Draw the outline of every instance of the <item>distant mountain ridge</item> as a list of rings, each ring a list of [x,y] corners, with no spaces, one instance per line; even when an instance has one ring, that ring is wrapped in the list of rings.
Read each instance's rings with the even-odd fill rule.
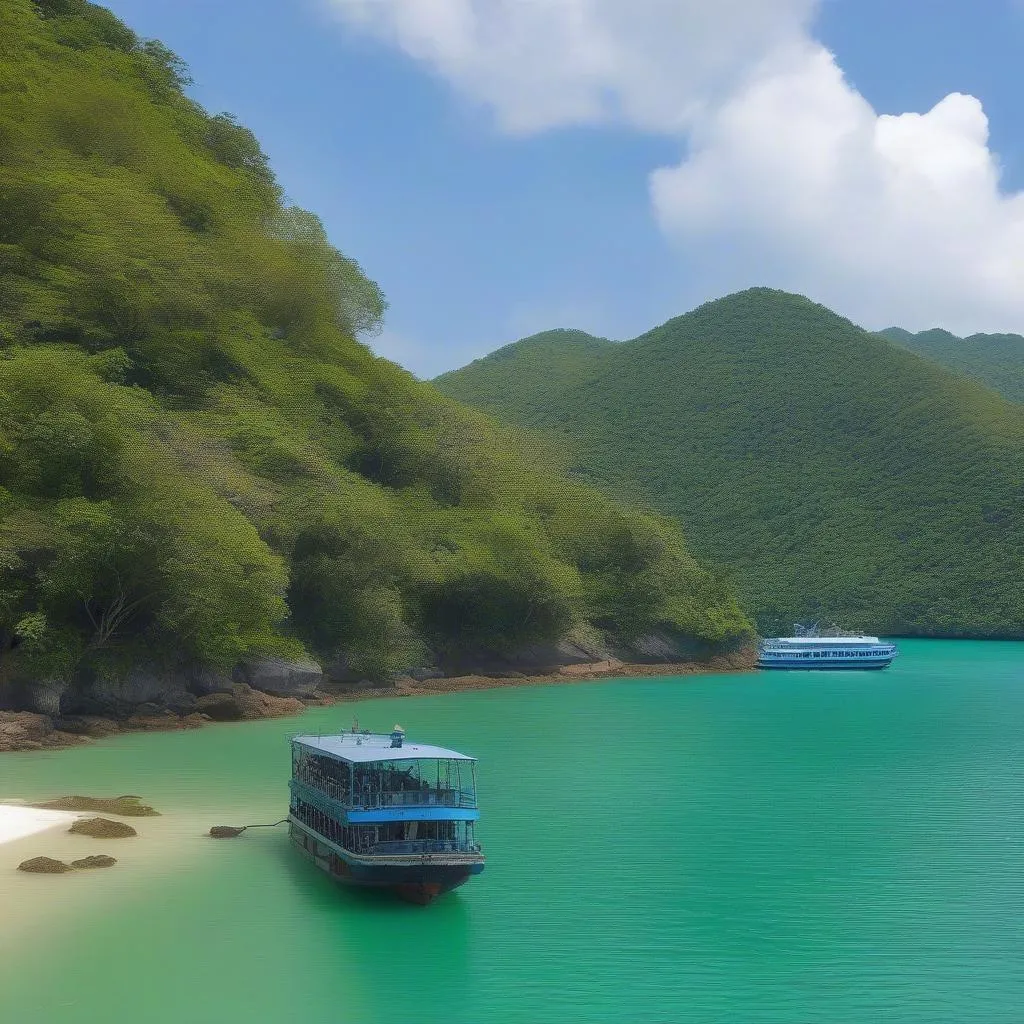
[[[763,631],[789,628],[793,622],[827,616],[848,625],[890,634],[1024,636],[1024,516],[1024,411],[984,386],[941,367],[803,297],[760,287],[711,302],[629,341],[612,344],[579,337],[534,336],[436,380],[439,390],[506,420],[542,432],[571,450],[575,472],[612,493],[646,501],[681,521],[697,554],[729,567]]]
[[[998,391],[1005,397],[1016,402],[1024,402],[1024,337],[1016,334],[976,334],[966,337],[959,337],[943,329],[935,329],[914,333],[893,326],[879,332],[883,336],[958,373],[977,379]]]

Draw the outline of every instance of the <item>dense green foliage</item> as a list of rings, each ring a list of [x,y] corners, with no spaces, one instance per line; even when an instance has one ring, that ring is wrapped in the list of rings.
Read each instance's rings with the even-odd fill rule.
[[[315,654],[376,677],[445,652],[500,649],[595,628],[621,638],[665,625],[710,642],[746,635],[749,625],[720,581],[692,559],[673,523],[628,511],[560,474],[550,455],[436,392],[354,340],[381,323],[385,300],[356,264],[333,248],[316,216],[285,205],[258,141],[228,115],[210,116],[182,93],[188,77],[179,59],[158,43],[140,41],[107,11],[81,0],[8,0],[0,9],[0,454],[0,630],[5,678],[83,679],[146,661],[228,666],[245,653]]]
[[[730,566],[763,631],[823,617],[891,634],[1024,635],[1024,411],[1000,396],[857,327],[805,298],[759,288],[707,304],[628,343],[585,343],[577,336],[542,334],[438,379],[445,393],[506,419],[569,441],[579,474],[616,494],[641,495],[680,520],[697,554]]]
[[[1024,404],[1024,337],[1013,334],[975,334],[963,339],[939,328],[914,334],[899,328],[889,328],[878,333],[890,340],[954,371],[982,382],[1012,401]]]

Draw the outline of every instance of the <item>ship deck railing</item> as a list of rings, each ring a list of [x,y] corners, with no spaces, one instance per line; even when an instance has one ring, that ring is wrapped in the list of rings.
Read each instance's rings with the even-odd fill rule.
[[[480,853],[481,847],[476,843],[453,840],[396,840],[376,843],[367,850],[367,854],[377,856],[412,856],[428,854],[471,854]]]
[[[392,791],[379,791],[357,788],[353,792],[347,784],[324,777],[311,776],[305,782],[318,789],[331,798],[346,806],[363,809],[395,807],[443,807],[476,809],[476,798],[473,790],[447,789],[443,788],[411,789]]]

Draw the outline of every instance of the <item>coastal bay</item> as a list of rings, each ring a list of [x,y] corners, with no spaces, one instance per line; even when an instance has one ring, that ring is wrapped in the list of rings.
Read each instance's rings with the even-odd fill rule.
[[[2,846],[5,907],[55,893],[94,890],[5,945],[0,980],[13,1017],[28,1024],[83,1024],[116,1004],[156,1022],[240,1019],[267,1024],[296,1014],[357,1024],[391,1024],[415,1014],[428,1023],[667,1020],[794,1023],[811,1019],[919,1024],[941,1020],[1011,1024],[1024,997],[1018,938],[1024,897],[1018,870],[1024,848],[1024,741],[1016,725],[1024,709],[1019,670],[1024,645],[1010,642],[904,641],[895,666],[883,673],[757,673],[635,679],[568,686],[529,686],[310,709],[301,719],[245,722],[186,732],[122,735],[71,750],[5,755],[5,796],[37,801],[66,792],[68,778],[85,793],[141,793],[164,817],[144,820],[137,840],[165,857],[135,871],[27,878]],[[276,821],[287,804],[288,738],[292,732],[347,727],[356,712],[361,726],[388,729],[397,721],[413,736],[450,744],[480,758],[481,838],[489,863],[480,879],[425,909],[340,890],[294,854],[282,830],[258,830],[225,842],[202,838],[209,825]],[[166,838],[141,834],[152,822],[173,823]],[[50,852],[46,835],[30,854]]]

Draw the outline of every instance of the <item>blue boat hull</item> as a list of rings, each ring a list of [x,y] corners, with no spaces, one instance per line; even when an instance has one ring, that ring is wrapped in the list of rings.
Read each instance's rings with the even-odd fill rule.
[[[435,858],[411,858],[408,864],[373,864],[337,846],[310,829],[292,821],[289,827],[292,842],[304,855],[337,882],[347,885],[391,890],[406,901],[422,904],[430,903],[439,896],[462,885],[473,875],[481,873],[484,867],[483,861],[460,863],[445,863]]]

